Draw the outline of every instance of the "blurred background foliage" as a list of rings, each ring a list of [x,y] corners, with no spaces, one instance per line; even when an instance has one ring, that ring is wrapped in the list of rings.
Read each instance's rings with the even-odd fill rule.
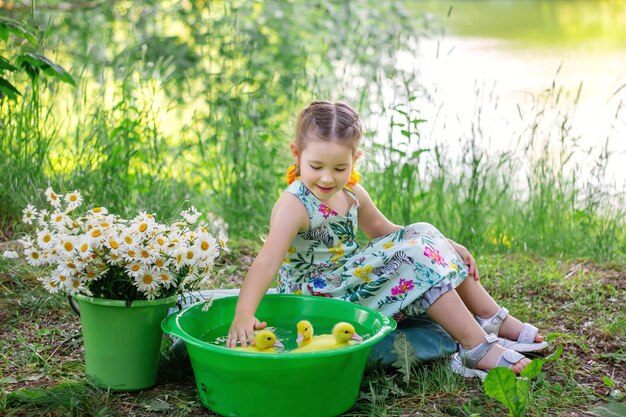
[[[312,99],[345,100],[359,109],[367,125],[364,183],[382,210],[396,223],[428,221],[475,251],[522,251],[596,257],[604,260],[623,258],[626,251],[622,194],[577,179],[578,172],[566,174],[567,155],[532,154],[487,156],[478,144],[482,132],[478,108],[474,126],[457,143],[437,141],[425,134],[419,106],[431,99],[429,89],[420,83],[418,68],[398,66],[398,56],[417,55],[420,39],[442,33],[432,16],[407,12],[403,3],[368,0],[334,1],[234,1],[60,1],[46,0],[33,4],[20,1],[0,1],[2,15],[33,33],[36,43],[14,31],[5,37],[2,56],[12,63],[24,52],[43,55],[72,77],[70,82],[54,75],[31,78],[23,71],[5,71],[0,75],[15,85],[22,95],[0,100],[0,232],[7,239],[24,228],[20,223],[22,208],[31,201],[42,206],[42,191],[50,185],[59,192],[80,189],[89,205],[102,205],[119,214],[131,214],[139,210],[155,211],[161,219],[171,217],[188,204],[207,212],[215,227],[227,226],[231,237],[256,240],[267,231],[270,209],[284,187],[284,174],[291,161],[288,149],[296,113]],[[560,120],[544,120],[545,109],[555,103],[546,98],[529,111],[528,125],[549,124],[549,133],[538,138],[538,130],[526,132],[525,140],[542,141],[551,136],[561,138],[567,154],[568,131],[567,114]],[[464,150],[459,158],[448,152],[450,145]],[[520,189],[518,173],[525,172]],[[552,98],[560,94],[555,86]]]

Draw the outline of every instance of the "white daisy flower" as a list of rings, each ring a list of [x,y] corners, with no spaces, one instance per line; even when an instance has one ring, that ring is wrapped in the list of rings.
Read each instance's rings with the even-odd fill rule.
[[[158,272],[157,276],[162,286],[167,289],[171,287],[170,286],[174,284],[174,277],[171,272],[166,269],[162,268]]]
[[[104,207],[97,207],[90,210],[89,213],[100,215],[106,215],[108,214],[108,210]]]
[[[202,213],[197,211],[197,209],[193,206],[192,206],[187,210],[185,210],[180,213],[181,215],[188,224],[194,224],[202,214]]]
[[[69,227],[72,222],[68,215],[65,213],[58,210],[51,214],[51,218],[50,222],[56,230],[62,233],[67,232]]]
[[[159,286],[160,280],[159,276],[159,272],[155,267],[151,267],[146,269],[143,273],[135,277],[135,284],[138,289],[143,292],[148,294],[155,293]]]
[[[54,235],[51,231],[46,228],[38,231],[37,234],[37,244],[43,249],[48,249],[54,246],[56,239]]]
[[[51,213],[46,209],[41,209],[38,214],[38,222],[40,226],[40,227],[47,228],[51,220]]]
[[[63,273],[57,269],[57,270],[53,271],[50,277],[50,280],[55,283],[58,288],[64,290],[68,288],[69,288],[70,284],[69,282],[71,277],[70,277],[66,274]]]
[[[44,265],[46,262],[45,258],[43,254],[36,246],[33,246],[24,250],[24,254],[28,263],[31,265],[36,267]]]
[[[207,232],[200,232],[194,241],[193,247],[198,249],[199,257],[204,257],[215,258],[218,253],[217,246],[218,244],[215,238]]]
[[[79,240],[77,237],[68,235],[60,235],[58,240],[54,246],[54,250],[59,254],[60,258],[67,259],[75,256],[78,250]]]
[[[230,250],[227,246],[228,238],[227,234],[222,230],[221,229],[218,235],[218,239],[220,246],[226,253],[230,253],[231,252]]]
[[[182,250],[183,260],[184,264],[191,266],[198,262],[202,256],[201,257],[200,251],[197,247],[193,246],[189,247]]]
[[[92,280],[97,278],[101,273],[100,269],[94,264],[87,264],[83,271],[82,270],[82,275],[85,279]]]
[[[45,192],[46,197],[49,202],[53,207],[58,208],[61,206],[61,201],[62,195],[59,195],[54,192],[51,187],[48,187],[48,188]]]
[[[138,262],[134,261],[132,261],[125,265],[125,269],[128,274],[132,277],[135,278],[142,276],[144,272],[143,266]]]
[[[142,237],[147,235],[149,236],[153,230],[155,226],[155,221],[154,217],[146,212],[141,212],[131,221],[131,228],[136,231],[140,233]]]
[[[32,204],[28,204],[26,208],[24,208],[23,213],[22,221],[26,224],[32,224],[34,217],[35,219],[38,213],[36,209]]]
[[[69,283],[67,292],[71,295],[78,294],[85,294],[89,296],[93,296],[93,293],[85,286],[83,281],[78,277],[73,277],[68,281]]]
[[[3,253],[3,257],[7,258],[8,259],[15,259],[19,258],[19,256],[17,252],[11,250],[7,250]]]
[[[81,259],[86,259],[90,258],[93,253],[93,249],[94,240],[88,235],[82,235],[77,242],[77,251]]]
[[[41,277],[37,279],[43,284],[43,285],[46,290],[52,294],[56,294],[59,290],[59,286],[57,282],[55,281],[50,277]]]
[[[67,203],[67,211],[72,211],[74,210],[82,204],[83,200],[82,195],[76,190],[72,192],[67,194],[66,194],[64,198]]]

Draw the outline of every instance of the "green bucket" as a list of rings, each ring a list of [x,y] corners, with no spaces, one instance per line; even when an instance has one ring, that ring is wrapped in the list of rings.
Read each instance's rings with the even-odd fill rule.
[[[130,306],[126,306],[126,301],[95,298],[82,295],[73,295],[78,304],[83,330],[86,375],[94,380],[96,384],[113,390],[134,391],[151,387],[156,383],[162,338],[161,321],[167,316],[168,310],[176,304],[177,299],[176,295],[167,298],[148,301],[141,300],[132,302]]]
[[[301,353],[254,353],[237,351],[210,342],[217,336],[225,336],[233,318],[237,297],[228,297],[215,300],[208,311],[202,312],[203,302],[166,318],[161,325],[164,331],[183,340],[187,348],[193,369],[200,398],[203,404],[220,415],[235,417],[329,417],[339,415],[353,406],[357,398],[364,370],[372,347],[386,335],[395,329],[396,323],[381,313],[349,302],[327,298],[298,295],[265,295],[257,311],[257,317],[275,328],[280,340],[280,332],[290,331],[294,337],[297,322],[304,318],[312,322],[316,334],[329,333],[333,325],[340,321],[350,322],[365,340],[361,343],[332,351]],[[293,344],[284,344],[287,350],[294,348]]]

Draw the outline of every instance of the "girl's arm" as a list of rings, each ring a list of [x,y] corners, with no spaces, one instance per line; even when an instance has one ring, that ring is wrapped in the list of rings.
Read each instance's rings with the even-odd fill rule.
[[[359,217],[359,227],[372,239],[387,235],[401,229],[401,226],[395,224],[388,220],[380,211],[373,202],[365,189],[357,183],[351,188],[357,196],[360,206],[358,217]]]
[[[227,340],[227,347],[234,347],[239,340],[242,346],[253,343],[255,329],[264,328],[266,324],[261,322],[255,317],[256,309],[278,271],[290,246],[298,232],[307,228],[309,221],[307,212],[303,205],[297,197],[289,193],[285,192],[279,199],[273,208],[270,223],[270,230],[261,250],[248,271],[240,292],[233,321],[230,328]]]

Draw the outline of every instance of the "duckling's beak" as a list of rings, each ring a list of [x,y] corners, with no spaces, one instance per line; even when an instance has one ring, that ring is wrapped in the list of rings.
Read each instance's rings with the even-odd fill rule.
[[[354,341],[362,342],[363,340],[363,338],[355,332],[352,337],[351,340],[356,340]]]
[[[274,347],[279,348],[284,348],[284,346],[279,340],[275,340],[277,341],[273,344]]]
[[[304,337],[302,333],[298,333],[296,341],[298,344],[301,343],[304,338]]]

